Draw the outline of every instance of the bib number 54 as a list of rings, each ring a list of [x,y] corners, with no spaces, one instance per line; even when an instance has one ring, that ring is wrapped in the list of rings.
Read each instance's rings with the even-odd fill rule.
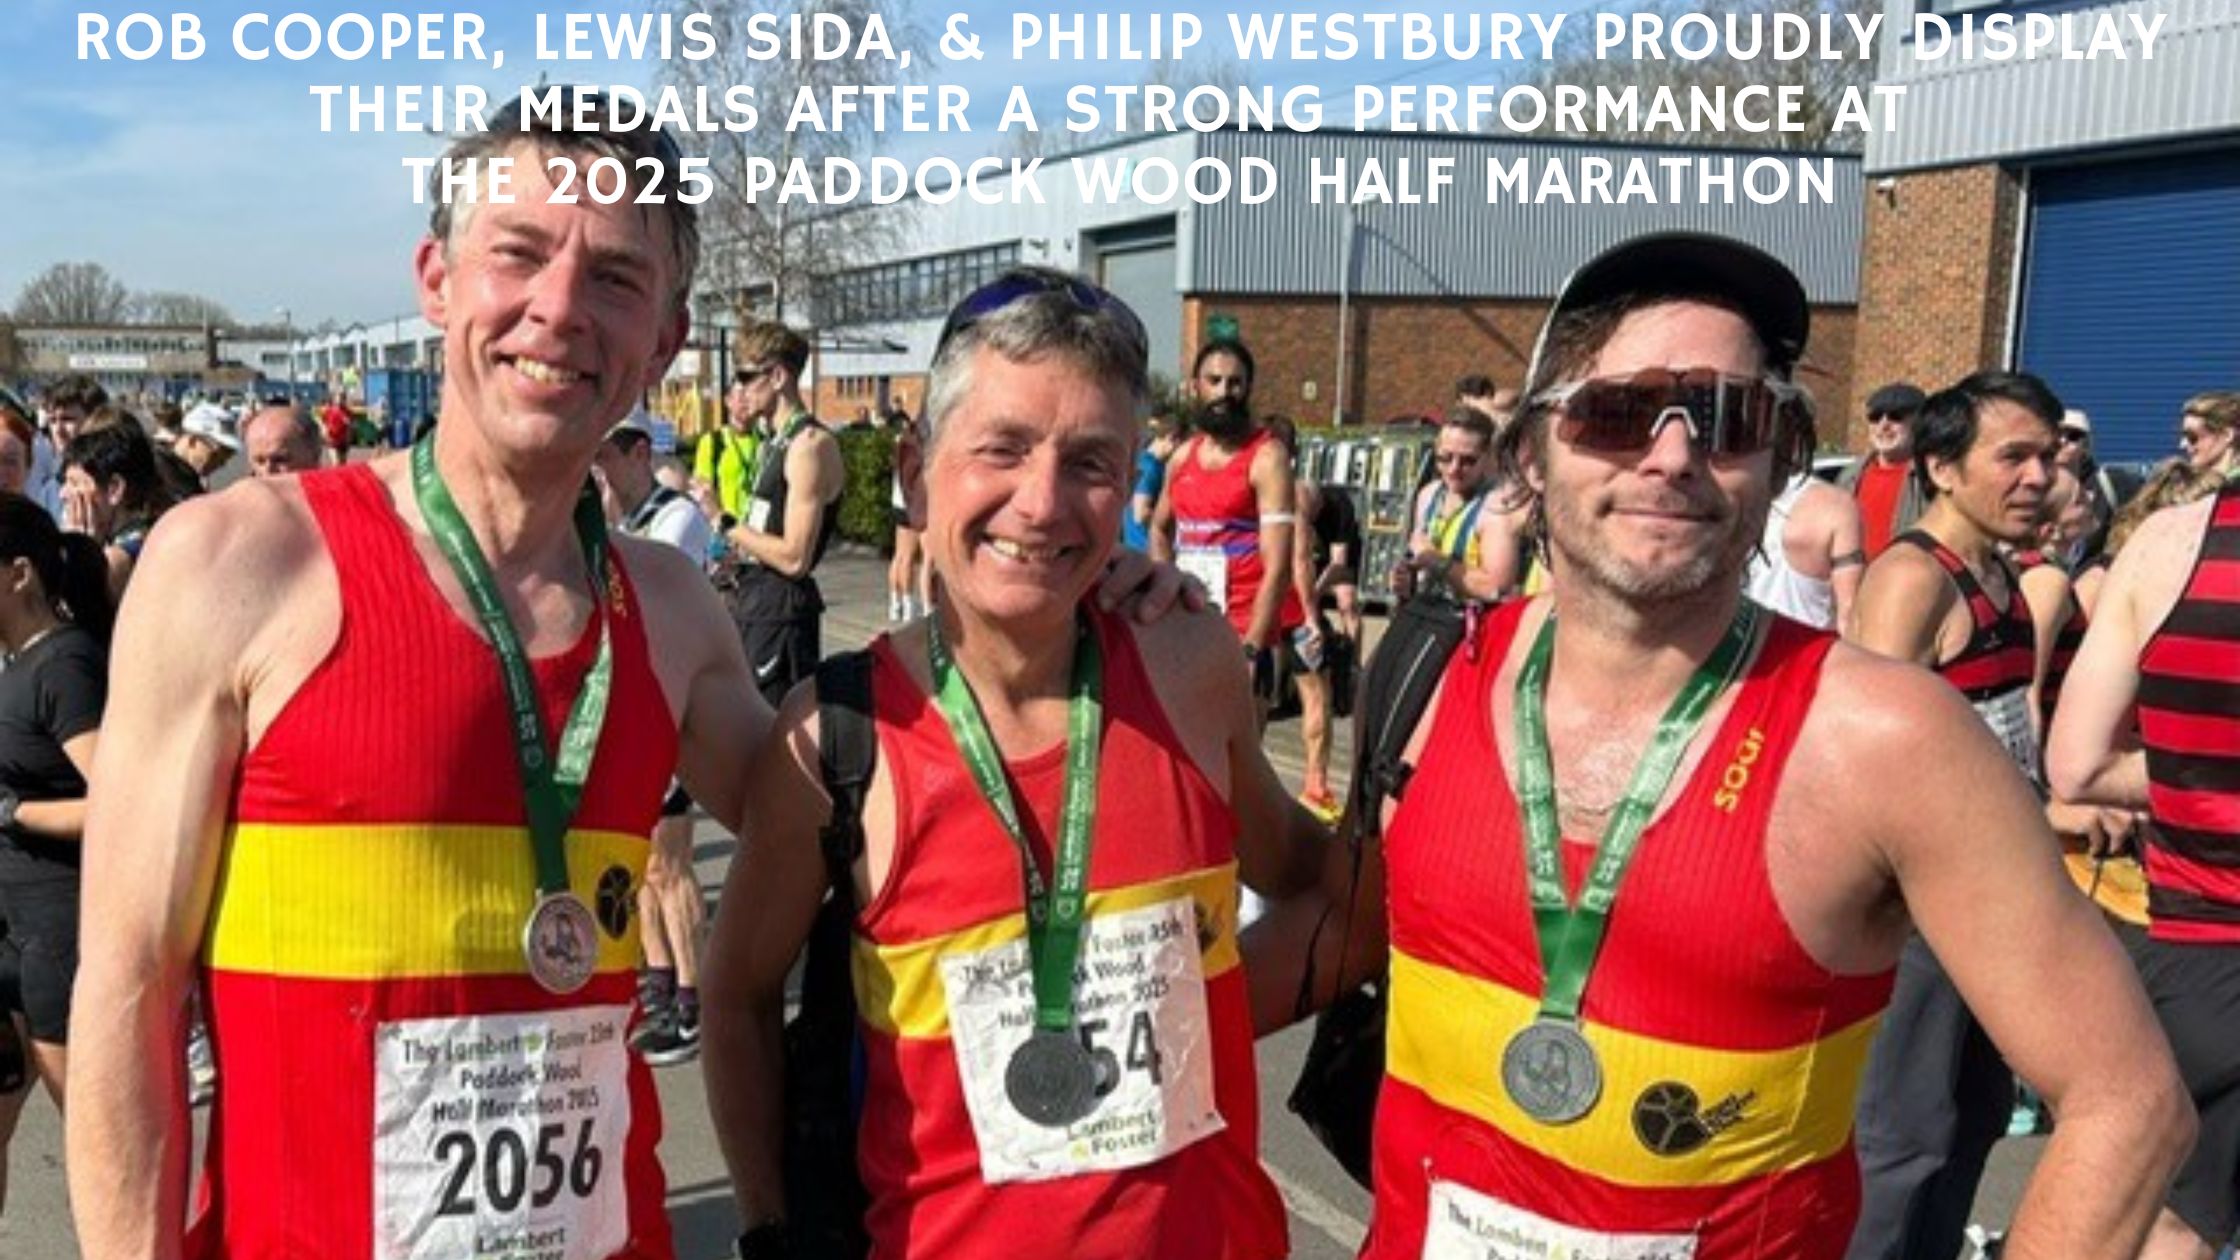
[[[478,1144],[474,1133],[456,1130],[439,1134],[434,1145],[435,1158],[449,1166],[437,1216],[474,1216],[480,1203],[496,1213],[513,1213],[526,1201],[534,1210],[551,1206],[565,1190],[580,1199],[589,1199],[603,1172],[604,1154],[592,1141],[593,1120],[586,1117],[577,1123],[571,1145],[565,1123],[547,1123],[536,1129],[533,1155],[526,1135],[511,1128],[497,1129]]]

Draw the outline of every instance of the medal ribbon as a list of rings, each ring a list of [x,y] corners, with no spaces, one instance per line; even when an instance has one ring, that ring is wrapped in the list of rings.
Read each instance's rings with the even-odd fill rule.
[[[948,653],[938,615],[928,621],[928,651],[936,702],[979,789],[1019,853],[1023,870],[1037,1030],[1064,1032],[1074,1026],[1073,994],[1094,825],[1102,723],[1102,661],[1098,639],[1085,621],[1079,628],[1069,689],[1065,778],[1053,877],[1046,882],[1022,829],[1018,806],[982,712],[967,681]]]
[[[601,620],[598,654],[571,707],[559,741],[557,757],[547,754],[545,725],[528,656],[499,595],[495,577],[435,465],[432,432],[414,445],[410,461],[415,499],[451,569],[467,593],[479,623],[497,655],[508,700],[540,895],[565,892],[569,887],[563,842],[579,800],[608,706],[612,676],[611,626],[604,612],[606,581],[606,532],[597,495],[588,482],[578,499],[573,519],[592,581],[593,615]]]
[[[1761,620],[1757,606],[1745,598],[1713,654],[1697,668],[1664,713],[1624,795],[1610,819],[1575,908],[1569,901],[1563,878],[1554,779],[1544,713],[1546,683],[1553,655],[1555,616],[1549,613],[1516,678],[1515,705],[1520,744],[1518,767],[1526,831],[1526,867],[1544,983],[1539,1016],[1576,1023],[1585,986],[1606,933],[1609,914],[1640,837],[1709,708],[1736,678],[1756,641]]]

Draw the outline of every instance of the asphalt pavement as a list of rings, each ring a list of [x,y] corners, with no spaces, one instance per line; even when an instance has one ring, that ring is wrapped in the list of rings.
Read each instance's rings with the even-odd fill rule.
[[[1289,1207],[1292,1255],[1300,1260],[1342,1260],[1355,1254],[1367,1228],[1368,1198],[1324,1153],[1284,1104],[1305,1052],[1308,1030],[1301,1028],[1264,1040],[1258,1048],[1263,1159]],[[669,1181],[669,1204],[680,1260],[721,1260],[728,1255],[737,1220],[696,1066],[657,1071],[666,1124],[661,1153]],[[45,1260],[79,1255],[69,1217],[62,1167],[59,1115],[42,1093],[28,1103],[13,1142],[7,1203],[0,1213],[0,1260]],[[826,646],[834,651],[859,645],[883,628],[885,560],[837,548],[819,571],[830,607],[825,625]],[[1976,1219],[1997,1225],[2007,1221],[2043,1145],[2043,1138],[2002,1142],[1979,1191]],[[721,829],[703,821],[696,838],[697,869],[712,901],[723,880],[732,845]],[[1272,728],[1266,745],[1284,781],[1297,784],[1301,772],[1297,728],[1293,722]],[[1349,739],[1341,731],[1333,775],[1350,765]],[[99,1012],[77,1012],[78,1021],[99,1020]]]

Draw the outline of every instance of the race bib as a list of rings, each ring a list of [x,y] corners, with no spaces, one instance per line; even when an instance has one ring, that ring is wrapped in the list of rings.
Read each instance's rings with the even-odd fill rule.
[[[1006,1093],[1005,1076],[1012,1055],[1033,1030],[1034,1000],[1026,940],[942,960],[942,974],[957,1059],[985,1183],[1032,1181],[1142,1166],[1156,1161],[1224,1129],[1214,1096],[1212,1055],[1194,903],[1182,898],[1142,909],[1099,915],[1086,925],[1075,981],[1076,1033],[1099,1065],[1098,1105],[1086,1118],[1065,1127],[1044,1127],[1020,1115]]]
[[[772,532],[770,526],[774,512],[774,505],[770,500],[759,498],[750,499],[745,524],[751,532],[767,534]]]
[[[1219,547],[1182,547],[1177,550],[1176,565],[1184,573],[1199,580],[1206,587],[1210,603],[1216,608],[1225,612],[1228,593],[1228,556]]]
[[[2032,723],[2027,689],[2017,688],[1993,699],[1975,703],[1975,708],[2016,764],[2033,783],[2039,783],[2041,778],[2038,742]]]
[[[1454,1183],[1432,1180],[1423,1260],[1694,1260],[1698,1240],[1692,1235],[1598,1233],[1560,1224]]]
[[[445,1017],[383,1023],[375,1034],[374,1160],[375,1260],[451,1260],[460,1256],[506,1260],[601,1260],[626,1242],[628,1220],[621,1158],[630,1121],[624,1005],[510,1015]]]

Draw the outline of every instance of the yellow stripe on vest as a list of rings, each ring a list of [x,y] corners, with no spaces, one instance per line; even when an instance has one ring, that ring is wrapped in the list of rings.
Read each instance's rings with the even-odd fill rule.
[[[1744,1051],[1689,1045],[1593,1025],[1582,1027],[1600,1060],[1605,1079],[1600,1101],[1585,1118],[1566,1126],[1548,1126],[1525,1115],[1504,1092],[1500,1080],[1500,1056],[1508,1038],[1536,1017],[1538,1001],[1494,983],[1409,957],[1392,950],[1388,1071],[1448,1109],[1473,1117],[1550,1160],[1619,1185],[1654,1189],[1726,1185],[1819,1162],[1843,1150],[1851,1132],[1858,1083],[1879,1017],[1868,1018],[1818,1040],[1772,1051]],[[1673,1141],[1668,1119],[1711,1118],[1709,1138]],[[1656,1086],[1684,1086],[1696,1103],[1672,1088],[1658,1089],[1643,1125],[1669,1149],[1659,1154],[1636,1125],[1636,1107]]]
[[[233,829],[222,854],[206,943],[208,964],[226,970],[313,979],[374,980],[421,976],[526,974],[521,934],[536,897],[534,860],[523,828],[455,825],[323,825],[240,823]],[[644,837],[604,831],[571,831],[565,840],[571,886],[598,918],[599,972],[636,967],[641,955],[633,894],[641,884],[649,844]],[[604,929],[614,921],[627,925],[618,940]]]
[[[943,956],[977,953],[1024,937],[1025,914],[1017,912],[937,937],[895,945],[878,945],[857,935],[853,950],[854,985],[861,1017],[871,1028],[894,1035],[925,1039],[948,1037],[949,1021],[940,963]],[[1188,896],[1196,905],[1204,978],[1210,980],[1238,965],[1236,930],[1238,887],[1234,862],[1165,880],[1088,893],[1087,917],[1139,909]]]

